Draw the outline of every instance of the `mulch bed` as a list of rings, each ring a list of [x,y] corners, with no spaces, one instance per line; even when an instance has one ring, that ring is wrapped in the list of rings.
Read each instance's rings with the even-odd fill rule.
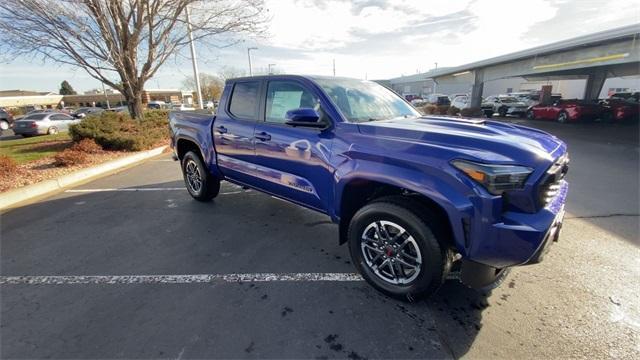
[[[62,167],[56,166],[53,157],[48,157],[26,163],[19,165],[16,173],[9,175],[0,174],[0,192],[2,192],[32,184],[42,181],[55,178],[85,168],[122,157],[134,154],[133,152],[126,152],[106,151],[99,154],[92,154],[87,162],[81,165]]]

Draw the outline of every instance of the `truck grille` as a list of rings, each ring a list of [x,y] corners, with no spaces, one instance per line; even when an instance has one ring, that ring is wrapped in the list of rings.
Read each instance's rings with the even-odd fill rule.
[[[540,184],[538,192],[538,199],[541,208],[546,206],[553,200],[560,190],[561,186],[561,182],[567,174],[569,166],[569,160],[568,153],[566,153],[558,159],[547,171]]]

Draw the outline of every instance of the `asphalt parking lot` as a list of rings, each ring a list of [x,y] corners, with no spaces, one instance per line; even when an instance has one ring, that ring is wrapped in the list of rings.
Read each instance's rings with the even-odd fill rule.
[[[337,245],[337,227],[321,215],[259,193],[224,183],[219,197],[207,205],[192,200],[184,189],[178,165],[166,155],[41,201],[2,214],[0,237],[0,358],[460,358],[514,358],[640,358],[640,252],[639,227],[639,147],[638,126],[595,124],[572,125],[509,119],[550,131],[568,142],[572,159],[568,180],[571,184],[563,235],[542,264],[515,269],[502,287],[483,295],[456,282],[448,282],[434,298],[410,304],[387,298],[356,278],[346,247]],[[32,276],[11,284],[15,276]]]

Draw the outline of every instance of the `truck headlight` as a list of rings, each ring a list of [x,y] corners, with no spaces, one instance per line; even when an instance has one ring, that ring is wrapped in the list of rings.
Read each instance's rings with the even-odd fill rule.
[[[463,160],[453,160],[452,165],[463,172],[472,179],[482,185],[492,194],[497,195],[501,195],[504,191],[523,188],[525,182],[528,177],[534,170],[525,166],[507,165],[497,165],[477,163]]]

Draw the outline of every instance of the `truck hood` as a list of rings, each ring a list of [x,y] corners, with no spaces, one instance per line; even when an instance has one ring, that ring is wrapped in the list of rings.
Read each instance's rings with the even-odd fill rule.
[[[363,123],[358,124],[362,135],[375,137],[375,141],[388,141],[396,143],[396,147],[404,144],[405,151],[410,151],[415,155],[423,154],[428,156],[430,151],[448,152],[451,158],[465,158],[476,161],[509,164],[534,165],[543,162],[549,162],[566,152],[566,145],[559,139],[554,136],[539,130],[511,124],[480,119],[472,119],[453,117],[427,116],[418,118],[407,119],[403,118]],[[423,146],[406,146],[410,144]]]

